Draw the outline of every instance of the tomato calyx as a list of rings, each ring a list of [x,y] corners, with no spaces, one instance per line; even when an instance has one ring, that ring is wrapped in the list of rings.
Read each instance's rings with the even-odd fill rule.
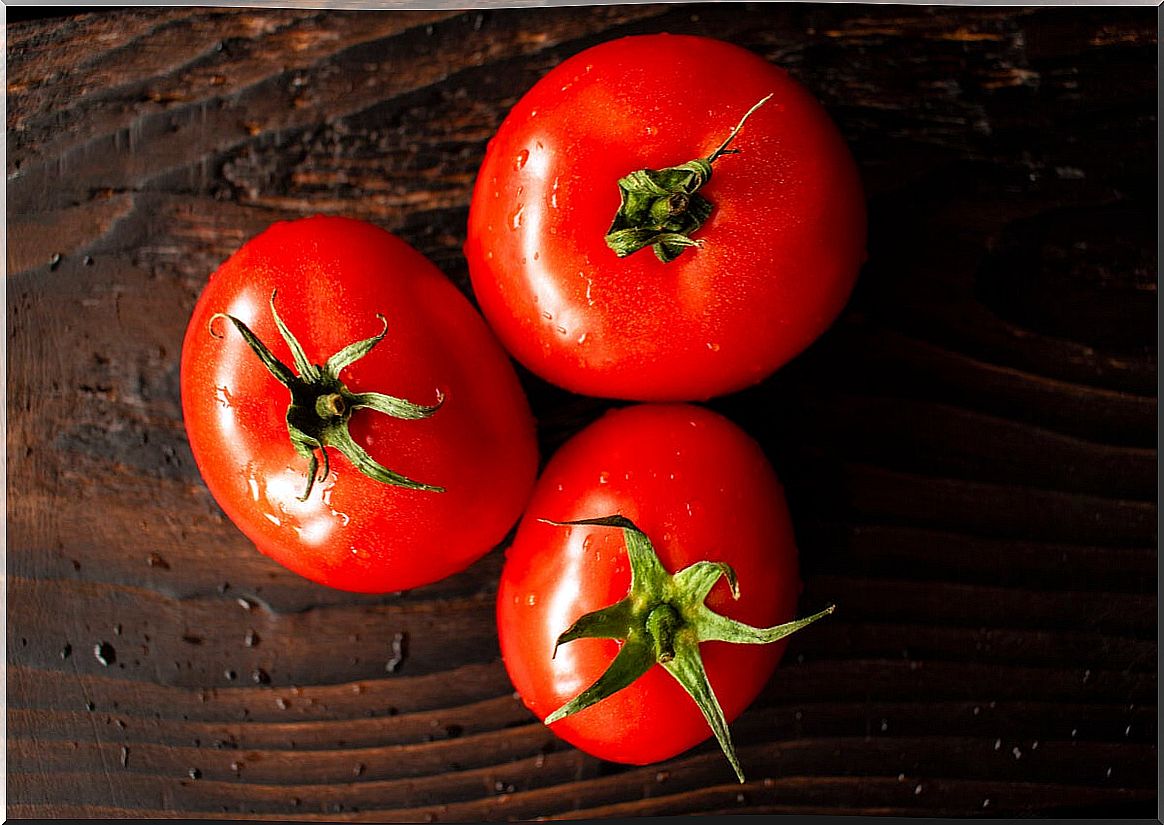
[[[711,686],[699,652],[700,642],[712,641],[748,644],[770,644],[834,612],[834,605],[805,618],[767,628],[756,628],[713,612],[703,602],[720,577],[727,579],[733,598],[739,598],[740,591],[735,572],[726,562],[699,561],[673,574],[667,573],[646,534],[623,515],[562,522],[539,519],[555,526],[602,526],[623,529],[632,578],[627,597],[611,605],[580,617],[558,637],[555,647],[583,637],[622,640],[620,651],[605,672],[584,691],[545,718],[546,726],[585,709],[630,685],[657,663],[663,667],[696,702],[741,783],[745,781],[721,706]]]
[[[680,255],[686,248],[702,246],[702,242],[689,237],[711,216],[713,204],[698,192],[711,178],[713,163],[724,154],[736,154],[740,150],[728,148],[750,116],[774,95],[770,94],[750,108],[722,144],[708,156],[659,170],[643,169],[632,172],[618,181],[621,199],[619,208],[605,237],[607,244],[621,259],[650,245],[660,261],[668,263]]]
[[[240,319],[225,313],[215,313],[209,321],[209,333],[216,338],[223,337],[213,329],[214,322],[220,318],[229,320],[272,375],[291,392],[291,399],[286,415],[287,428],[294,451],[309,462],[306,488],[299,500],[306,501],[314,486],[319,465],[316,451],[323,457],[323,471],[318,481],[325,481],[330,471],[327,447],[333,447],[346,457],[361,473],[377,481],[409,489],[444,493],[443,487],[417,482],[382,466],[351,437],[348,424],[354,412],[360,409],[368,409],[400,419],[415,420],[431,417],[442,405],[445,397],[438,391],[436,404],[423,405],[375,392],[352,393],[338,377],[342,370],[366,355],[385,337],[388,325],[383,315],[377,314],[384,327],[377,335],[345,346],[322,365],[311,364],[300,344],[277,313],[274,304],[277,291],[272,291],[269,308],[279,331],[292,353],[296,371],[283,364]]]

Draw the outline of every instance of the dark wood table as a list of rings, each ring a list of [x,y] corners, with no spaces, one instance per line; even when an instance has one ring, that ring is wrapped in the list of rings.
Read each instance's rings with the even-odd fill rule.
[[[7,539],[8,814],[15,816],[158,816],[442,820],[728,812],[813,812],[928,815],[1155,815],[1157,770],[1156,16],[1153,8],[963,8],[730,3],[404,13],[177,8],[66,15],[8,26]],[[178,400],[178,360],[184,325],[209,272],[271,221],[322,212],[363,217],[405,237],[470,293],[461,249],[472,182],[486,142],[516,98],[559,60],[610,37],[656,31],[703,33],[734,41],[786,66],[825,102],[859,159],[870,200],[871,257],[845,316],[807,353],[759,387],[712,403],[760,439],[789,489],[810,604],[836,601],[838,614],[794,639],[778,675],[733,728],[751,781],[739,787],[713,742],[662,765],[631,769],[600,762],[558,741],[515,700],[499,658],[492,609],[503,549],[447,581],[402,595],[354,596],[307,583],[255,552],[210,499],[187,449]],[[556,390],[524,372],[545,455],[609,405]]]

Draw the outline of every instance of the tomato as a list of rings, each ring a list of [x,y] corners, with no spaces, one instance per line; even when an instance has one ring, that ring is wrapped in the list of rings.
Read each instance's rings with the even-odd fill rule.
[[[533,484],[538,459],[533,419],[510,361],[466,298],[429,261],[398,238],[370,224],[345,218],[318,217],[275,224],[245,244],[212,275],[194,310],[185,336],[181,366],[182,407],[191,449],[208,488],[226,514],[263,553],[309,579],[341,590],[384,593],[412,588],[458,572],[500,542],[520,514]]]
[[[504,345],[533,372],[562,387],[585,394],[639,400],[697,400],[743,388],[761,380],[800,352],[829,326],[846,303],[865,255],[865,206],[857,168],[837,129],[817,101],[784,71],[736,45],[694,36],[648,35],[623,38],[587,49],[554,68],[513,107],[489,145],[473,192],[465,250],[478,303]],[[660,182],[659,170],[668,170],[666,195],[648,194]],[[634,183],[629,220],[621,188]],[[717,149],[734,134],[730,147],[716,157]],[[621,237],[608,242],[607,233],[621,229]],[[672,243],[645,243],[667,235]]]
[[[726,727],[755,698],[775,669],[785,647],[781,637],[823,614],[789,625],[801,590],[793,532],[780,483],[758,445],[732,423],[709,410],[688,405],[642,405],[612,411],[566,443],[545,468],[506,559],[498,592],[497,617],[503,661],[526,706],[564,739],[601,759],[634,764],[647,764],[679,754],[715,733],[739,773]],[[601,678],[615,681],[616,690],[587,690]],[[562,708],[581,694],[583,708],[564,716]]]

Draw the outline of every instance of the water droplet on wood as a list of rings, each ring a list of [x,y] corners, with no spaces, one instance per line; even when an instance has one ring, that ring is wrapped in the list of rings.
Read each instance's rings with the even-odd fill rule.
[[[401,669],[407,657],[408,636],[403,632],[399,632],[394,635],[391,645],[391,657],[385,665],[385,672],[394,673]]]
[[[108,666],[112,664],[116,661],[116,650],[109,642],[98,642],[94,647],[94,654],[97,660],[104,666]]]
[[[148,565],[152,568],[159,568],[165,570],[170,570],[170,564],[159,554],[155,552],[151,552],[147,558]]]

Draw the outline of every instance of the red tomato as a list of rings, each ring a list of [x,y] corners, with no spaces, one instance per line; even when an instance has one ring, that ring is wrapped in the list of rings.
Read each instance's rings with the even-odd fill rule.
[[[591,48],[556,66],[515,105],[489,145],[473,192],[465,250],[478,303],[504,345],[531,370],[558,385],[584,394],[642,400],[704,399],[754,384],[796,355],[826,329],[845,305],[865,254],[865,205],[858,173],[848,149],[822,107],[782,69],[735,45],[696,36],[649,35],[624,38]],[[675,259],[665,264],[648,247],[620,258],[604,240],[620,207],[620,179],[637,170],[660,170],[711,156],[753,106],[772,96],[749,116],[726,152],[711,163],[712,177],[691,201],[702,198],[711,216],[687,237],[701,246],[679,249]]]
[[[242,247],[214,273],[196,306],[185,337],[181,367],[182,405],[191,448],[207,486],[229,518],[268,556],[311,580],[346,591],[385,592],[413,588],[459,571],[500,542],[523,509],[536,474],[537,450],[532,417],[511,363],[465,297],[427,260],[401,240],[370,224],[345,218],[317,217],[274,225]],[[223,314],[235,317],[284,365],[293,369],[299,403],[288,419],[292,393],[265,365],[237,325]],[[275,311],[302,347],[307,368],[320,374],[314,382],[301,382],[304,372],[276,324]],[[321,366],[346,347],[361,340],[365,347],[341,356],[337,384]],[[293,447],[289,422],[292,418],[302,443]],[[314,446],[313,433],[331,446]]]
[[[736,601],[726,580],[718,580],[705,600],[708,609],[760,628],[790,621],[801,589],[794,538],[781,486],[759,446],[731,422],[705,409],[684,405],[646,405],[615,410],[571,439],[551,460],[538,484],[507,556],[499,589],[497,615],[501,649],[510,678],[529,709],[543,720],[595,682],[629,643],[608,638],[578,638],[555,647],[561,634],[586,614],[612,606],[628,595],[631,577],[626,531],[605,526],[548,524],[620,514],[636,524],[649,539],[665,570],[673,574],[701,561],[728,563],[738,579],[739,597]],[[676,756],[713,733],[696,703],[664,667],[651,663],[647,672],[624,689],[550,725],[556,734],[593,755],[617,762],[644,764]],[[710,684],[729,722],[758,695],[782,656],[784,641],[759,646],[710,641],[698,645]]]

